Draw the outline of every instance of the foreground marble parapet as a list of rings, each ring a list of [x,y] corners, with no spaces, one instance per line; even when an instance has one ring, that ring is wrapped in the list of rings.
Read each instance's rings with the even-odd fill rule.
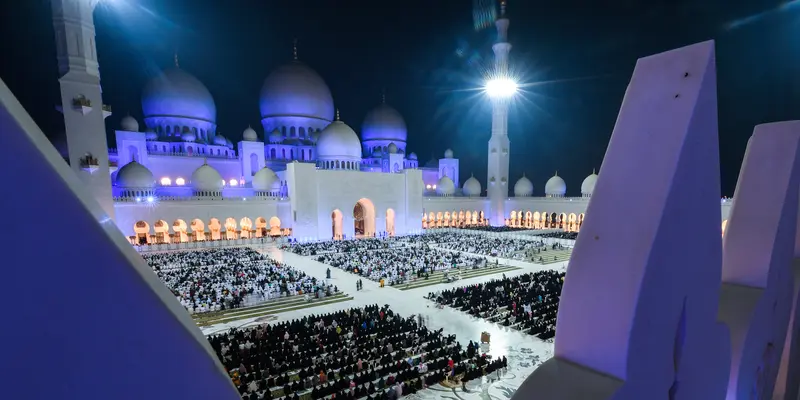
[[[798,295],[800,291],[800,259],[795,258],[792,266],[793,280],[793,295],[791,299],[792,308],[785,338],[780,365],[774,387],[773,399],[788,400],[797,400],[800,387],[800,343],[798,343],[798,332],[800,332],[800,316],[796,315],[799,309],[798,304]]]
[[[725,234],[719,319],[729,326],[732,344],[730,377],[728,384],[728,399],[771,398],[783,350],[792,307],[794,278],[792,268],[794,258],[800,179],[800,120],[758,125],[748,144],[740,173],[728,227]]]
[[[729,338],[724,326],[716,322],[722,259],[719,204],[720,190],[714,44],[708,41],[638,60],[624,99],[585,220],[568,269],[560,303],[555,344],[555,358],[544,363],[519,389],[513,399],[667,399],[695,399],[714,400],[724,398],[729,360]]]
[[[20,188],[19,192],[6,192],[0,198],[0,207],[7,211],[4,220],[7,236],[3,236],[7,249],[3,254],[3,296],[10,302],[4,312],[0,341],[6,344],[0,363],[0,398],[7,399],[239,399],[238,394],[210,346],[184,309],[133,249],[10,92],[0,80],[0,141],[9,154],[0,158],[0,170],[6,188]],[[49,228],[48,237],[59,236],[58,240],[37,241]]]

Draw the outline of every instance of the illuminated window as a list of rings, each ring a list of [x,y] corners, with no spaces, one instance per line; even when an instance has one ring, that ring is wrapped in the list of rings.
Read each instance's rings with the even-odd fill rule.
[[[436,185],[434,184],[432,188],[435,189],[436,189]]]
[[[432,187],[429,183],[426,187],[429,191]]]
[[[185,184],[185,180],[183,178],[179,177],[175,180],[175,184],[179,186],[183,186]]]
[[[161,178],[160,182],[162,186],[170,186],[172,183],[170,178],[168,177],[165,177]]]
[[[227,183],[223,178],[222,182],[222,186],[225,186]]]
[[[235,179],[230,179],[229,184],[231,186],[238,186],[238,181]]]

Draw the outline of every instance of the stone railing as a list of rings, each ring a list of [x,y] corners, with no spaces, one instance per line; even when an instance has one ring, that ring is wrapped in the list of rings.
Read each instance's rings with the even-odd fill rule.
[[[185,152],[156,151],[150,150],[148,152],[149,155],[164,156],[178,156],[193,157],[225,159],[239,159],[236,153],[233,149],[228,155],[222,154],[201,153],[195,152],[191,153]]]

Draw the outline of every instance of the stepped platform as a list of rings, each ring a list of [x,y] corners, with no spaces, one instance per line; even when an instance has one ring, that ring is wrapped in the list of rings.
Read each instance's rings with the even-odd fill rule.
[[[569,261],[572,253],[572,248],[567,248],[563,250],[550,250],[543,252],[539,254],[533,259],[528,261],[534,264],[546,265],[551,264],[562,262]],[[543,259],[541,262],[538,257],[542,257]]]
[[[352,300],[353,297],[341,292],[334,295],[326,297],[322,299],[314,299],[311,301],[305,301],[304,296],[298,295],[271,301],[255,306],[243,308],[239,308],[221,311],[198,314],[193,314],[192,317],[196,324],[201,327],[230,322],[257,317],[268,317],[275,314],[291,311],[312,308],[318,306],[337,303]]]
[[[407,290],[446,283],[448,283],[444,276],[446,271],[437,271],[430,275],[428,279],[420,278],[414,280],[406,283],[397,284],[391,287],[401,290]],[[461,270],[460,274],[461,280],[465,279],[494,274],[499,274],[520,269],[521,268],[505,265],[501,265],[497,267],[474,269],[465,269]]]

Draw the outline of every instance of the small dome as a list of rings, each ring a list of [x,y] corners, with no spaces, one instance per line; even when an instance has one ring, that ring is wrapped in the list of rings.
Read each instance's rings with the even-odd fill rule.
[[[133,188],[153,188],[155,184],[155,180],[153,174],[149,169],[135,161],[132,161],[118,170],[116,178],[116,183],[118,187]]]
[[[591,196],[593,193],[596,183],[598,176],[593,170],[593,173],[585,178],[581,186],[581,194]]]
[[[325,82],[313,69],[298,61],[294,61],[277,68],[266,79],[262,87],[260,97],[260,109],[262,118],[285,116],[302,117],[331,121],[334,115],[334,106],[331,93]]]
[[[411,160],[416,160],[418,159],[417,155],[413,152],[409,154],[408,159]]]
[[[514,189],[514,195],[517,197],[528,197],[532,195],[534,187],[531,181],[527,177],[523,175],[515,184]]]
[[[398,111],[383,103],[369,112],[365,118],[362,128],[362,140],[366,142],[368,141],[379,140],[393,141],[405,143],[407,140],[407,129],[405,121]]]
[[[334,159],[361,160],[361,146],[360,141],[356,133],[345,123],[337,119],[322,131],[317,144],[317,153],[318,159]]]
[[[444,153],[444,158],[451,159],[453,158],[453,151],[450,149],[446,149]]]
[[[159,139],[159,137],[157,133],[151,128],[147,128],[146,131],[145,136],[147,141],[155,141]]]
[[[269,138],[269,142],[272,144],[277,144],[282,142],[283,141],[283,137],[279,129],[276,128],[270,133]]]
[[[135,132],[139,132],[139,124],[137,120],[133,117],[128,115],[123,117],[120,123],[121,130],[126,131]]]
[[[448,196],[455,194],[455,184],[448,176],[444,176],[437,182],[436,191],[439,195]]]
[[[463,194],[467,196],[480,196],[482,189],[480,182],[472,175],[464,184],[462,188]]]
[[[316,131],[315,129],[315,131],[311,133],[310,137],[312,142],[316,143],[319,139],[321,132],[322,131]]]
[[[547,181],[545,187],[545,191],[546,195],[553,196],[564,196],[566,192],[566,183],[562,178],[558,176],[556,171],[556,174]]]
[[[264,167],[256,173],[253,177],[252,184],[253,188],[257,191],[267,192],[272,190],[274,185],[279,179],[275,172],[268,168]]]
[[[243,140],[245,141],[249,141],[253,142],[258,141],[258,137],[256,132],[252,127],[248,126],[249,127],[245,129],[243,133]]]
[[[219,134],[218,134],[214,137],[214,141],[213,141],[215,145],[224,146],[228,145],[227,144],[227,140],[223,135]]]
[[[191,131],[186,130],[188,131],[184,131],[181,135],[181,139],[185,142],[195,142],[196,140],[196,135]]]
[[[199,191],[220,191],[222,188],[222,178],[219,172],[214,168],[208,165],[206,161],[204,164],[194,171],[191,176],[191,184],[194,190]]]
[[[382,157],[383,153],[381,148],[380,147],[376,147],[374,151],[372,153],[372,157],[377,158],[378,158]]]
[[[225,146],[231,149],[235,148],[234,147],[234,145],[232,141],[228,138],[226,138],[226,141]]]
[[[165,70],[146,84],[142,96],[142,106],[145,117],[179,117],[209,121],[213,123],[216,119],[216,108],[214,100],[207,88],[193,76],[178,67]]]
[[[396,146],[394,142],[393,142],[388,145],[388,153],[393,154],[397,154],[398,150],[397,144]]]

